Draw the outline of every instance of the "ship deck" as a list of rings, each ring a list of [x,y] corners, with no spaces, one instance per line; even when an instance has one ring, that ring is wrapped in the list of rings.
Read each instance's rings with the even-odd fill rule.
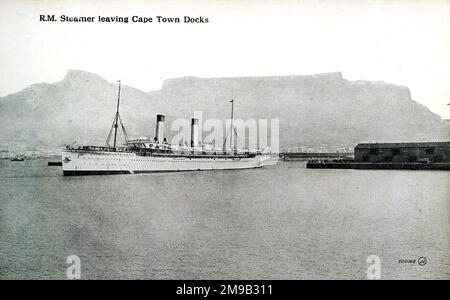
[[[157,157],[180,158],[188,158],[221,159],[234,159],[251,158],[256,157],[257,153],[237,153],[233,154],[225,153],[212,153],[197,151],[178,151],[158,149],[130,148],[121,148],[99,147],[84,146],[78,149],[64,149],[64,151],[78,153],[83,153],[98,154],[107,155],[122,154],[135,155],[145,157]]]

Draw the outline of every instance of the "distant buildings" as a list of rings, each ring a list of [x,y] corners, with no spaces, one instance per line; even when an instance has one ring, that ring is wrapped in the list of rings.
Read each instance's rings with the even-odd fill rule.
[[[415,163],[413,162],[436,163],[450,163],[450,142],[426,142],[422,143],[372,143],[358,144],[355,148],[354,154],[355,162],[370,162],[375,163],[404,162]]]
[[[316,144],[315,144],[313,145],[306,145],[292,146],[282,147],[281,152],[284,153],[342,153],[346,154],[349,153],[353,153],[354,145],[349,145],[345,144],[341,145]]]

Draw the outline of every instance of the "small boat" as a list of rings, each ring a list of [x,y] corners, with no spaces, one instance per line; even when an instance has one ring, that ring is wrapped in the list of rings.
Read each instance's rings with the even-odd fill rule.
[[[11,159],[9,160],[14,161],[24,161],[24,158],[22,157],[11,157]]]

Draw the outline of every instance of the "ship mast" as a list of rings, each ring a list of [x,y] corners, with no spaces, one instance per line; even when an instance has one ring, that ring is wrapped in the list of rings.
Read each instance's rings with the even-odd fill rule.
[[[114,136],[114,140],[113,147],[116,148],[117,130],[118,126],[119,112],[120,98],[121,84],[121,80],[118,80],[119,85],[118,94],[117,107],[115,119],[114,128],[115,131]]]
[[[228,136],[230,136],[230,154],[233,154],[233,150],[235,150],[233,146],[233,134],[235,134],[236,135],[236,139],[235,139],[237,142],[237,133],[234,127],[234,101],[233,99],[230,101],[231,105],[231,118],[230,129],[226,134],[223,144],[223,148],[225,152]]]
[[[231,102],[231,116],[230,133],[230,150],[232,153],[233,147],[233,139],[234,119],[234,101],[233,99],[229,102]]]
[[[119,80],[119,87],[118,92],[117,107],[113,122],[106,141],[106,145],[107,147],[111,147],[109,143],[112,135],[113,129],[114,131],[114,140],[113,147],[116,148],[117,136],[117,132],[119,123],[121,125],[125,140],[125,142],[128,146],[129,138],[128,140],[128,135],[125,128],[120,115],[119,112],[120,101],[121,85],[121,80]]]

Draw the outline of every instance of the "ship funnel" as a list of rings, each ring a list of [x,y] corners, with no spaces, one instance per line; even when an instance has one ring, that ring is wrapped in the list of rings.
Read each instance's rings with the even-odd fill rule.
[[[157,115],[156,130],[156,134],[155,141],[158,143],[162,143],[163,141],[164,128],[164,124],[165,116],[160,114]]]
[[[191,125],[191,147],[197,147],[198,145],[198,136],[199,120],[194,118],[192,118]]]

